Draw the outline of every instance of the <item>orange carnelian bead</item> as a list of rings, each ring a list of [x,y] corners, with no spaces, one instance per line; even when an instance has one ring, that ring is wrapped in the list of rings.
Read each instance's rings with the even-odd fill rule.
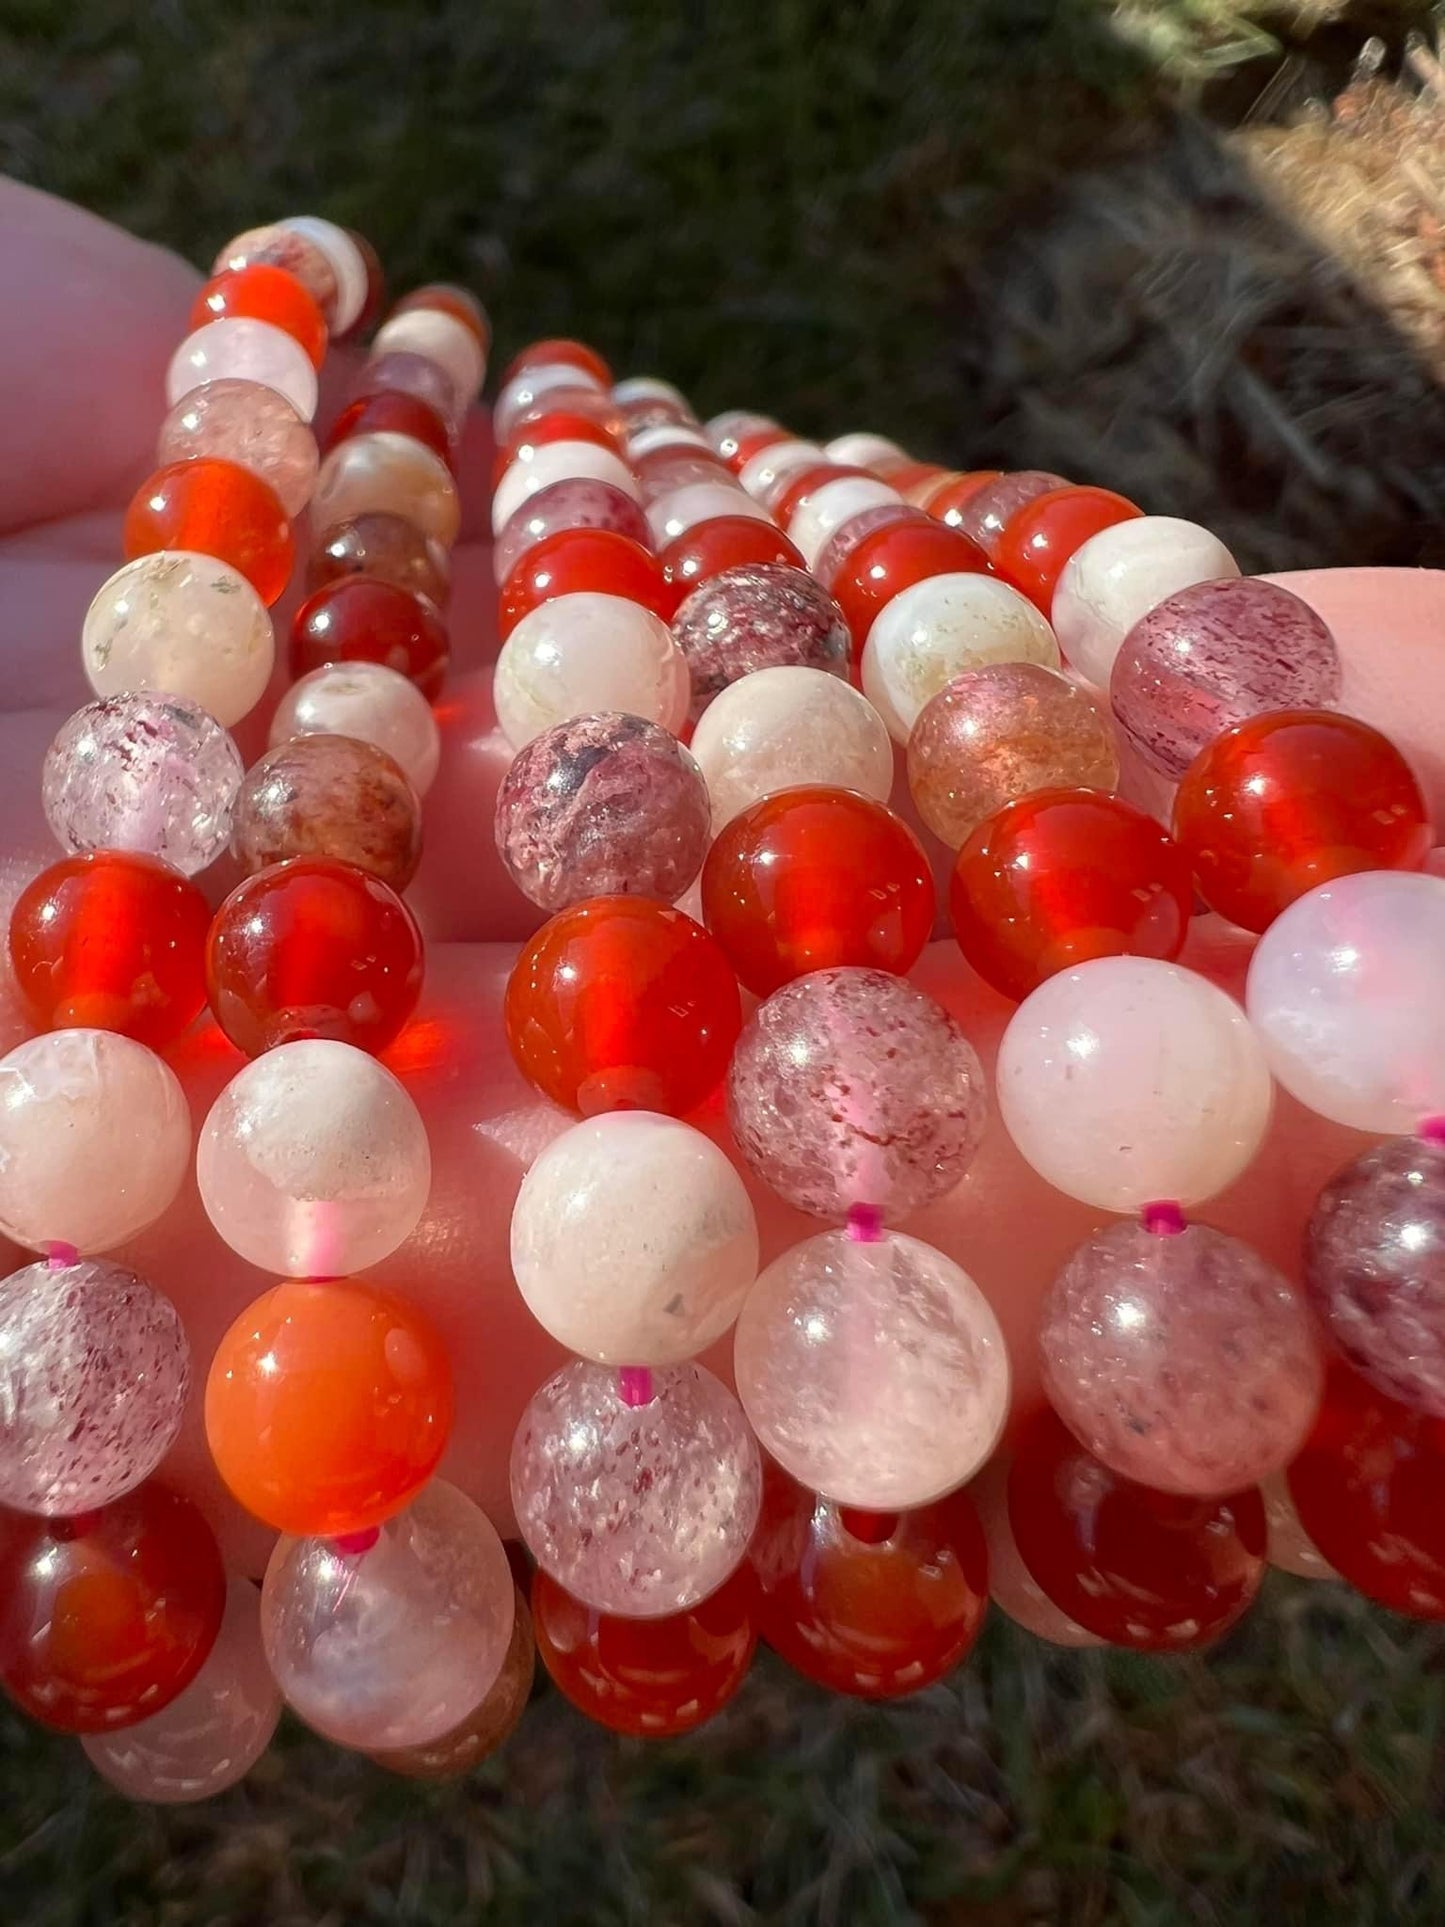
[[[936,896],[928,860],[914,832],[885,806],[854,791],[809,785],[767,795],[734,816],[715,840],[701,875],[703,916],[745,985],[761,998],[807,972],[839,966],[865,966],[901,974],[913,967],[932,931]]]
[[[588,528],[557,531],[531,546],[517,562],[501,588],[498,605],[498,632],[504,641],[522,618],[543,603],[571,592],[604,593],[638,603],[669,623],[677,605],[678,595],[665,580],[658,559],[633,539],[613,531]]]
[[[945,573],[988,571],[988,561],[969,538],[920,512],[905,519],[895,519],[878,528],[849,552],[833,578],[832,593],[848,623],[856,651],[861,652],[875,617],[897,594],[923,580]]]
[[[1072,485],[1047,491],[1027,503],[1005,523],[994,547],[993,561],[996,572],[1030,598],[1045,616],[1050,614],[1055,586],[1066,564],[1083,543],[1105,529],[1142,515],[1142,511],[1127,499],[1105,488]]]
[[[396,389],[362,396],[351,402],[337,418],[325,443],[327,452],[348,437],[377,432],[399,433],[419,441],[451,466],[454,460],[453,445],[445,423],[435,409],[419,398]]]
[[[295,554],[291,529],[276,493],[251,470],[221,458],[204,457],[169,465],[154,472],[137,491],[126,512],[122,539],[127,560],[164,550],[194,551],[226,562],[247,578],[268,607],[286,590]]]
[[[665,580],[676,585],[679,600],[696,586],[737,565],[781,563],[800,569],[806,567],[801,553],[780,529],[755,517],[727,515],[706,519],[680,534],[662,549],[659,558]]]
[[[446,1347],[430,1322],[413,1306],[356,1280],[287,1281],[255,1299],[222,1337],[213,1358],[205,1393],[205,1426],[212,1457],[229,1490],[248,1511],[283,1533],[332,1536],[365,1531],[400,1511],[433,1474],[451,1431],[453,1391]]]
[[[193,331],[216,319],[243,317],[271,323],[293,337],[305,349],[315,367],[320,368],[327,352],[328,332],[322,310],[309,290],[295,275],[276,265],[255,264],[216,275],[202,287],[193,305],[189,325]]]
[[[1194,905],[1187,857],[1155,820],[1114,796],[1087,788],[1039,790],[1005,806],[978,826],[960,849],[949,890],[955,936],[970,965],[996,990],[1019,1001],[1058,971],[1102,956],[1129,955],[1171,960],[1180,954]]]
[[[37,875],[17,898],[10,920],[9,947],[16,982],[31,1016],[41,1029],[90,1028],[121,1032],[159,1051],[183,1033],[205,1003],[204,956],[211,911],[199,887],[151,856],[117,851],[97,851],[66,858]]]
[[[449,654],[448,630],[434,606],[425,597],[390,582],[359,576],[340,578],[322,586],[301,605],[292,620],[290,642],[290,668],[294,680],[330,662],[365,661],[378,662],[408,677],[429,700],[440,692]]]
[[[527,368],[548,365],[569,365],[577,367],[608,390],[613,384],[613,374],[609,365],[597,351],[586,344],[571,338],[543,338],[529,344],[518,351],[504,371],[501,384],[504,388],[515,375]]]
[[[686,1115],[718,1088],[742,1023],[738,986],[722,952],[707,931],[679,911],[646,899],[616,896],[587,899],[555,915],[522,949],[507,984],[504,1013],[509,1044],[519,1068],[537,1088],[562,1107],[588,1115],[626,1107]]]
[[[529,459],[538,448],[559,441],[581,441],[607,448],[620,455],[625,455],[625,440],[607,424],[570,407],[551,410],[517,424],[508,439],[497,448],[493,465],[494,485],[516,459]]]

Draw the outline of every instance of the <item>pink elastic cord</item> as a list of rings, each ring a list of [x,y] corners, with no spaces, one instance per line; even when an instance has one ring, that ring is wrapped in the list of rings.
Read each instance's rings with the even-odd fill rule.
[[[332,1542],[338,1552],[349,1556],[358,1556],[370,1550],[377,1542],[380,1536],[379,1527],[374,1526],[351,1533],[337,1536]]]
[[[636,1408],[650,1404],[655,1396],[652,1369],[644,1366],[623,1366],[618,1370],[618,1393],[623,1403],[629,1407]]]
[[[1445,1115],[1433,1115],[1425,1118],[1420,1123],[1417,1134],[1420,1138],[1433,1143],[1445,1143]]]
[[[1187,1222],[1178,1201],[1165,1200],[1145,1204],[1141,1211],[1141,1224],[1146,1231],[1156,1236],[1174,1236],[1183,1233],[1187,1227]]]
[[[855,1241],[865,1243],[880,1242],[883,1236],[883,1221],[880,1206],[858,1202],[850,1207],[847,1215],[846,1228],[848,1236]]]
[[[79,1261],[79,1250],[72,1244],[60,1242],[53,1242],[48,1245],[46,1255],[47,1268],[52,1271],[58,1271],[74,1267]]]

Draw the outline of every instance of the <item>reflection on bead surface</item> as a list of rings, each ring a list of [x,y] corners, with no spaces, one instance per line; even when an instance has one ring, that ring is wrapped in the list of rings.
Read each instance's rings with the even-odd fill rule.
[[[537,735],[513,761],[496,798],[495,835],[499,854],[520,891],[547,911],[556,911],[589,896],[633,894],[674,902],[697,876],[708,846],[711,819],[707,786],[694,759],[667,729],[636,716],[606,712],[575,717]]]
[[[989,1590],[992,1603],[1024,1630],[1051,1644],[1072,1649],[1100,1646],[1104,1642],[1071,1619],[1043,1591],[1023,1561],[1015,1541],[1007,1504],[1007,1465],[997,1456],[970,1489],[977,1502],[987,1542]]]
[[[530,460],[513,460],[497,482],[492,501],[492,528],[498,536],[535,495],[557,482],[588,480],[606,484],[627,495],[638,496],[640,487],[632,470],[614,450],[589,440],[551,442],[535,449]]]
[[[1004,1124],[1026,1161],[1054,1188],[1104,1210],[1131,1211],[1162,1198],[1192,1205],[1221,1190],[1246,1168],[1262,1140],[1271,1113],[1272,1087],[1263,1052],[1242,1010],[1221,990],[1193,972],[1151,958],[1111,957],[1092,961],[1048,980],[1019,1007],[1003,1036],[996,1069],[997,1098]]]
[[[658,556],[665,578],[682,596],[726,570],[743,565],[781,564],[801,569],[804,560],[782,531],[752,516],[721,515],[695,524],[663,548]]]
[[[531,1613],[520,1591],[515,1591],[512,1631],[500,1672],[473,1709],[455,1726],[430,1741],[397,1750],[370,1752],[368,1757],[384,1770],[407,1778],[426,1781],[444,1781],[462,1777],[501,1748],[517,1726],[529,1702],[535,1675],[536,1646]]]
[[[1123,497],[1103,488],[1073,486],[1041,492],[1007,519],[994,542],[992,552],[997,573],[1027,595],[1046,616],[1050,612],[1058,580],[1069,560],[1088,539],[1108,528],[1140,516],[1141,511]]]
[[[45,1263],[26,1266],[0,1282],[0,1505],[53,1516],[76,1514],[119,1498],[149,1476],[170,1449],[181,1424],[189,1381],[189,1351],[179,1318],[170,1301],[134,1273],[107,1261],[83,1261],[56,1269]]]
[[[499,584],[505,581],[527,549],[547,536],[564,529],[588,527],[616,531],[646,546],[651,546],[651,536],[646,516],[631,495],[614,485],[587,478],[571,478],[550,484],[530,497],[499,533],[493,548],[494,577]]]
[[[1163,1234],[1136,1222],[1111,1224],[1075,1250],[1056,1277],[1043,1307],[1039,1339],[1046,1391],[1055,1410],[1086,1447],[1114,1471],[1162,1491],[1215,1495],[1255,1483],[1286,1465],[1310,1430],[1323,1378],[1306,1308],[1283,1275],[1242,1241],[1202,1224]]]
[[[495,1682],[508,1653],[515,1616],[515,1587],[500,1539],[484,1513],[452,1485],[436,1479],[362,1551],[349,1551],[323,1538],[281,1538],[270,1559],[262,1592],[261,1624],[267,1658],[286,1701],[309,1727],[340,1744],[377,1752],[425,1745],[454,1730]]]
[[[212,381],[188,394],[172,408],[161,428],[156,459],[163,465],[217,457],[250,471],[274,491],[286,516],[296,517],[309,500],[320,462],[314,434],[287,400],[275,390],[257,382],[231,379]]]
[[[862,477],[845,476],[814,489],[787,518],[788,534],[800,549],[808,566],[814,566],[835,531],[859,512],[901,499],[895,490],[879,480]]]
[[[209,457],[175,462],[152,473],[135,493],[124,517],[123,542],[127,560],[161,551],[187,551],[213,556],[239,570],[269,607],[280,597],[288,583],[295,554],[291,530],[275,491],[251,470],[230,461]]]
[[[117,1733],[84,1735],[81,1743],[91,1764],[106,1781],[129,1799],[159,1804],[178,1804],[211,1798],[239,1782],[268,1748],[279,1720],[282,1701],[267,1665],[260,1637],[259,1594],[250,1581],[235,1577],[228,1582],[224,1615],[214,1643],[197,1675],[166,1708]]]
[[[207,1214],[226,1244],[260,1269],[304,1278],[346,1275],[380,1261],[411,1235],[425,1207],[431,1179],[427,1134],[415,1105],[399,1081],[364,1051],[328,1040],[305,1040],[278,1046],[242,1069],[221,1092],[202,1127],[196,1154],[197,1181]]]
[[[832,590],[849,625],[856,653],[862,650],[875,618],[896,595],[933,576],[986,570],[986,560],[979,549],[955,530],[946,528],[921,512],[902,503],[877,505],[842,524],[819,555],[814,569],[822,582]]]
[[[98,697],[155,689],[168,699],[200,705],[224,728],[242,719],[263,696],[274,663],[274,636],[267,610],[254,589],[236,569],[212,557],[180,551],[165,551],[131,560],[104,583],[85,614],[81,647],[87,676]]]
[[[382,748],[346,735],[307,735],[272,749],[250,769],[238,794],[233,821],[233,849],[247,874],[298,855],[332,858],[364,870],[400,892],[411,881],[421,856],[421,821],[418,800],[404,772]]]
[[[695,481],[661,495],[648,505],[646,513],[651,542],[660,549],[673,544],[701,523],[724,517],[750,517],[771,525],[771,519],[767,510],[724,477],[716,481]]]
[[[57,1242],[87,1253],[107,1250],[144,1230],[170,1206],[185,1174],[190,1152],[190,1117],[178,1080],[161,1058],[132,1039],[104,1030],[76,1029],[51,1032],[21,1044],[0,1060],[0,1232],[35,1250]]]
[[[783,665],[806,666],[846,677],[850,660],[849,636],[837,607],[811,577],[784,564],[737,565],[720,573],[688,595],[673,620],[672,632],[685,657],[691,680],[691,715],[695,721],[720,691],[755,671]]]
[[[456,538],[461,517],[457,489],[445,462],[430,449],[410,436],[382,430],[349,437],[330,451],[321,465],[314,491],[312,513],[315,525],[323,529],[363,514],[381,512],[397,514],[412,522],[423,534],[448,548]]]
[[[1015,515],[1036,499],[1068,486],[1067,478],[1048,471],[1023,470],[1004,472],[986,479],[960,499],[949,515],[950,522],[993,557],[1007,527]],[[938,513],[930,499],[930,510]]]
[[[436,609],[423,597],[388,582],[362,577],[336,580],[312,594],[294,614],[290,637],[290,668],[297,679],[328,663],[366,661],[379,663],[406,676],[430,700],[440,692],[449,656],[449,635]]]
[[[758,1449],[737,1402],[716,1378],[693,1363],[666,1368],[652,1374],[650,1402],[633,1408],[621,1398],[614,1370],[574,1360],[534,1393],[519,1424],[511,1454],[511,1491],[522,1535],[540,1566],[570,1593],[600,1611],[650,1619],[684,1611],[716,1590],[741,1562],[757,1519],[762,1481]]]
[[[277,222],[243,232],[224,246],[211,265],[211,275],[240,270],[257,262],[278,266],[297,278],[317,302],[329,326],[335,323],[338,292],[337,278],[329,258],[312,239]]]
[[[894,781],[894,759],[891,739],[872,705],[840,677],[815,668],[787,665],[757,670],[719,692],[699,719],[690,744],[709,791],[714,835],[748,805],[779,790],[810,784],[852,790],[886,804]]]
[[[897,742],[905,744],[925,704],[962,672],[996,662],[1029,662],[1057,668],[1059,655],[1051,628],[1030,602],[1007,584],[979,572],[933,575],[897,593],[884,607],[870,627],[862,659],[862,686]]]
[[[751,1168],[791,1205],[820,1217],[844,1217],[854,1205],[871,1205],[891,1221],[903,1220],[952,1189],[972,1162],[988,1115],[986,1082],[978,1057],[954,1019],[941,1005],[899,978],[874,970],[836,969],[813,972],[776,991],[753,1015],[740,1037],[727,1077],[728,1117],[739,1149]]]
[[[300,278],[277,265],[260,262],[215,274],[196,294],[188,324],[193,331],[222,318],[244,316],[271,323],[296,339],[318,370],[323,363],[327,347],[327,327],[320,306]]]
[[[223,379],[258,383],[277,391],[305,423],[313,420],[318,400],[317,374],[305,349],[290,334],[267,322],[245,317],[215,320],[189,334],[175,351],[167,370],[166,400],[172,407],[202,386]]]
[[[446,550],[404,516],[388,512],[370,511],[330,525],[314,542],[307,565],[306,584],[308,594],[344,578],[360,576],[399,587],[421,596],[440,609],[450,597],[450,573]]]
[[[278,705],[270,730],[271,748],[314,736],[343,737],[376,747],[403,770],[417,797],[424,795],[434,779],[440,759],[440,735],[433,712],[417,688],[398,672],[374,662],[324,664],[295,683]]]
[[[609,530],[566,530],[554,534],[527,550],[503,585],[498,602],[498,632],[503,641],[524,616],[543,603],[569,593],[590,592],[608,594],[639,603],[667,622],[676,606],[677,595],[664,580],[658,560],[640,544]]]
[[[758,1440],[797,1480],[844,1505],[886,1510],[926,1505],[970,1478],[992,1452],[1008,1415],[1010,1374],[998,1321],[974,1281],[944,1254],[916,1239],[891,1231],[864,1242],[843,1231],[828,1231],[795,1245],[764,1270],[742,1308],[734,1341],[738,1392]]]
[[[1051,606],[1051,620],[1066,660],[1093,688],[1108,690],[1114,661],[1127,633],[1155,606],[1191,584],[1239,576],[1238,565],[1218,538],[1199,525],[1172,517],[1146,516],[1128,519],[1090,538],[1073,555],[1060,575]]]
[[[686,719],[689,695],[688,664],[665,623],[648,610],[615,596],[581,591],[544,603],[522,619],[502,646],[493,683],[498,724],[516,751],[556,724],[603,711],[619,711],[645,718],[676,734]]]

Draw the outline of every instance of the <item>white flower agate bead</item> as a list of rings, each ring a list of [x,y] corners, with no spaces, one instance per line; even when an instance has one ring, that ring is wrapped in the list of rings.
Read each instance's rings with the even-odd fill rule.
[[[818,487],[798,508],[789,520],[787,534],[802,554],[809,569],[814,568],[824,548],[834,532],[854,517],[870,509],[901,502],[903,498],[885,482],[867,477],[847,476]]]
[[[649,528],[655,547],[661,549],[700,523],[725,516],[772,522],[771,514],[751,496],[727,480],[695,481],[670,490],[650,503],[646,511]]]
[[[202,385],[221,380],[239,380],[259,383],[274,390],[288,402],[304,423],[313,420],[318,402],[317,373],[308,353],[294,337],[271,323],[256,318],[236,316],[210,321],[186,337],[176,350],[169,365],[166,384],[168,405],[172,407]]]
[[[640,489],[633,471],[614,450],[589,441],[565,440],[538,445],[527,459],[513,459],[497,483],[492,502],[492,526],[494,535],[500,534],[515,513],[537,492],[558,481],[588,479],[611,484],[635,500],[640,498]]]
[[[854,790],[886,804],[894,781],[894,751],[885,725],[869,701],[839,676],[802,665],[782,665],[757,670],[728,685],[713,698],[696,725],[690,749],[709,787],[714,835],[744,807],[778,790],[812,783]]]
[[[371,356],[392,352],[415,353],[434,363],[448,376],[463,406],[469,406],[480,390],[486,371],[485,357],[478,335],[456,316],[440,309],[418,307],[393,314],[381,327],[371,343]]]
[[[1005,1126],[1027,1162],[1058,1191],[1104,1210],[1129,1213],[1150,1202],[1198,1203],[1223,1189],[1246,1168],[1264,1136],[1272,1106],[1272,1082],[1262,1049],[1243,1011],[1226,993],[1188,969],[1152,959],[1109,956],[1058,974],[1029,995],[1014,1014],[1001,1040],[996,1071],[998,1102]]]
[[[387,753],[404,771],[419,797],[425,794],[436,775],[440,757],[440,734],[431,705],[409,679],[383,664],[359,661],[324,664],[300,679],[286,693],[277,707],[268,738],[272,748],[302,736],[317,734],[337,735],[367,742]]]
[[[1127,634],[1143,616],[1177,591],[1200,582],[1241,575],[1237,563],[1218,537],[1198,524],[1168,516],[1142,516],[1115,525],[1090,538],[1070,558],[1059,579],[1051,606],[1051,620],[1065,659],[1093,687],[1107,691],[1115,659]]]
[[[313,494],[311,513],[314,528],[326,529],[368,513],[400,514],[424,535],[447,549],[456,539],[460,525],[460,500],[449,466],[433,450],[409,435],[380,430],[346,437],[329,451],[321,465]]]
[[[677,734],[686,720],[692,688],[687,660],[667,626],[655,614],[624,598],[593,592],[577,592],[555,598],[530,611],[511,632],[498,655],[493,684],[497,723],[514,750],[519,750],[545,730],[574,717],[612,711],[639,716]]]
[[[907,459],[906,452],[895,442],[886,437],[866,431],[853,431],[835,438],[826,444],[824,452],[828,459],[840,464],[871,468],[881,461]]]
[[[197,704],[225,729],[240,721],[263,697],[274,666],[275,640],[270,616],[254,588],[237,570],[221,560],[189,551],[163,550],[136,558],[114,573],[97,592],[85,616],[82,631],[82,654],[87,677],[97,696],[105,698],[149,690]]]
[[[863,691],[883,719],[895,741],[906,744],[920,712],[939,691],[964,671],[1002,662],[1028,662],[1057,669],[1060,654],[1050,625],[1028,599],[1003,581],[981,573],[956,572],[929,577],[899,592],[880,610],[869,629],[861,664]]]

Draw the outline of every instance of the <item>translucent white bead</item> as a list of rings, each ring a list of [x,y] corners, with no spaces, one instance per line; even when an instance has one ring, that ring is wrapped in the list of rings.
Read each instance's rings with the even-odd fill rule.
[[[172,407],[198,387],[217,380],[242,380],[260,383],[278,392],[305,423],[313,419],[318,401],[317,374],[308,354],[296,338],[270,323],[250,317],[235,316],[210,321],[186,337],[173,354],[167,373],[167,403]]]
[[[1153,1200],[1191,1205],[1218,1193],[1246,1168],[1263,1138],[1271,1113],[1272,1083],[1264,1055],[1243,1011],[1227,994],[1188,969],[1151,959],[1110,956],[1049,978],[1018,1007],[1003,1036],[996,1067],[999,1107],[1006,1127],[1026,1161],[1055,1189],[1107,1211],[1130,1212]]]
[[[813,568],[831,535],[848,520],[868,509],[901,501],[902,497],[885,482],[864,477],[843,477],[817,488],[789,519],[787,533],[802,554],[808,567]]]
[[[98,590],[84,618],[81,642],[84,666],[91,688],[102,698],[149,690],[195,703],[227,729],[248,714],[265,693],[275,661],[275,638],[270,616],[256,591],[239,571],[218,559],[187,551],[163,550],[138,557],[118,570]]]
[[[641,493],[632,470],[615,451],[589,441],[568,441],[541,444],[532,451],[529,459],[512,461],[496,485],[492,506],[492,532],[498,535],[518,509],[536,493],[558,481],[581,479],[601,481],[616,487],[635,500]]]
[[[647,519],[654,544],[660,549],[703,521],[725,516],[739,516],[771,523],[773,517],[758,502],[735,485],[721,479],[716,482],[707,481],[688,483],[659,497],[647,506]]]
[[[479,393],[486,373],[486,359],[476,333],[453,315],[443,310],[418,307],[394,314],[378,331],[371,345],[372,356],[390,352],[416,353],[439,366],[448,376],[463,406],[469,405]]]
[[[710,449],[711,445],[703,432],[678,423],[661,423],[627,436],[627,451],[630,458],[635,461],[662,448],[675,447]]]
[[[418,796],[424,795],[434,779],[440,759],[440,735],[433,710],[412,682],[383,664],[359,661],[326,664],[303,677],[285,693],[274,715],[269,735],[270,747],[310,734],[340,735],[373,744],[391,756],[405,772]]]
[[[314,491],[311,513],[315,527],[327,529],[366,513],[380,512],[400,515],[445,548],[455,542],[460,524],[460,505],[456,485],[446,463],[434,451],[411,436],[389,431],[375,431],[347,437],[330,450],[322,463]]]
[[[313,242],[330,261],[337,285],[336,308],[331,330],[334,336],[344,335],[353,327],[365,309],[369,292],[369,278],[365,258],[353,237],[342,227],[322,217],[303,215],[283,218],[276,225],[300,234]]]
[[[603,384],[591,373],[570,363],[550,363],[527,366],[502,387],[493,409],[495,436],[499,446],[505,444],[520,416],[550,390],[572,387],[589,388],[604,394]]]
[[[1029,600],[1007,584],[986,574],[957,572],[926,578],[894,595],[879,612],[869,629],[861,664],[863,690],[898,743],[906,744],[916,719],[928,701],[963,671],[1001,662],[1030,662],[1054,669],[1059,663],[1059,649],[1050,625]]]
[[[691,413],[691,406],[680,390],[670,382],[654,376],[626,377],[612,388],[612,399],[621,407],[640,402],[668,402],[680,409]]]
[[[611,711],[640,716],[677,734],[687,717],[691,686],[687,661],[666,624],[651,612],[623,598],[592,592],[579,592],[558,597],[535,608],[519,622],[502,647],[493,679],[497,722],[515,751],[546,729],[574,717]]]
[[[761,500],[766,497],[783,476],[808,466],[824,463],[827,459],[821,447],[816,443],[799,439],[774,442],[746,461],[739,474],[739,482],[747,493]]]
[[[883,436],[865,431],[854,431],[839,436],[825,444],[825,454],[831,460],[840,464],[870,468],[880,461],[906,459],[906,452],[898,444]]]
[[[1097,689],[1108,690],[1114,660],[1130,628],[1154,607],[1179,590],[1199,582],[1240,575],[1239,567],[1219,538],[1200,525],[1174,517],[1145,515],[1114,525],[1086,541],[1068,561],[1057,583],[1050,614],[1062,653],[1071,667]]]

